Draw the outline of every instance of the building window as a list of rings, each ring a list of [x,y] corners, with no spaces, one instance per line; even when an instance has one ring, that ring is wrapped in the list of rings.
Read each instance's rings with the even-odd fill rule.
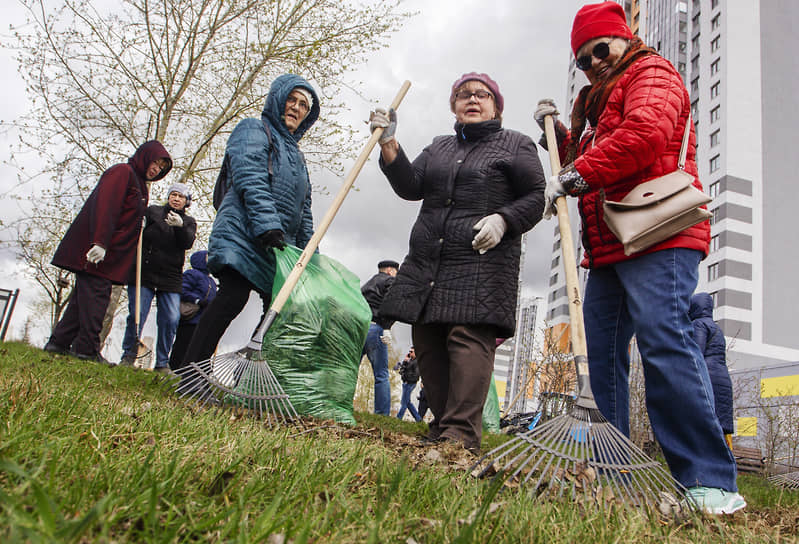
[[[695,54],[700,52],[699,51],[699,34],[698,34],[692,38],[692,50]]]
[[[714,309],[719,306],[718,305],[718,291],[715,291],[710,293],[710,294],[712,301],[713,307]]]
[[[708,266],[707,273],[707,281],[712,281],[718,279],[719,273],[719,263],[715,263]]]
[[[678,70],[679,72],[684,74],[686,68],[686,64],[683,62],[679,62],[678,65]]]
[[[559,266],[559,262],[560,256],[556,256],[552,261],[551,265],[551,269],[555,269],[556,268]]]
[[[720,26],[720,14],[715,15],[711,20],[711,29],[714,30],[718,29]]]
[[[719,235],[716,235],[711,237],[710,242],[710,253],[712,253],[719,250],[720,244]]]
[[[688,43],[680,41],[682,42],[679,42],[678,48],[680,52],[685,52],[687,48],[687,44]]]
[[[551,286],[556,284],[558,280],[558,274],[556,273],[551,275],[549,285]]]
[[[714,157],[710,159],[710,172],[712,173],[720,169],[720,155],[715,155]]]
[[[711,77],[719,72],[720,64],[720,59],[717,59],[711,63],[710,67],[710,71]]]
[[[697,117],[698,113],[698,104],[699,100],[697,99],[692,102],[691,107],[691,114],[693,118]]]
[[[710,147],[714,147],[718,145],[719,143],[720,134],[720,130],[717,130],[711,134],[710,139]]]
[[[711,86],[710,91],[710,97],[711,99],[716,98],[719,96],[720,88],[720,82],[717,82]]]
[[[711,210],[710,211],[712,215],[711,216],[709,220],[711,226],[716,224],[718,221],[719,208],[718,207]]]
[[[710,122],[712,123],[716,122],[720,120],[720,106],[715,106],[710,112]]]
[[[720,36],[716,36],[710,43],[711,47],[711,52],[714,52],[718,50],[720,46]]]
[[[699,89],[699,78],[698,76],[692,80],[691,83],[691,93],[697,93]]]
[[[713,9],[717,8],[719,4],[719,0],[711,0],[711,8]]]
[[[699,55],[697,55],[692,59],[691,64],[691,68],[693,72],[698,71],[699,65]]]
[[[711,198],[715,198],[719,195],[720,191],[720,181],[717,181],[713,183],[708,187],[708,194]]]

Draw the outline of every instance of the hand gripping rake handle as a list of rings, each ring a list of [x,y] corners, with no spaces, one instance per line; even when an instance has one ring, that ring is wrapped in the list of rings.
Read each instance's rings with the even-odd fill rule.
[[[581,298],[578,279],[575,252],[568,212],[566,197],[562,195],[556,199],[557,215],[561,242],[562,258],[566,281],[567,295],[569,299],[570,335],[578,381],[578,396],[577,405],[586,408],[597,408],[591,388],[587,357],[587,345],[586,341]],[[550,160],[552,175],[557,175],[561,169],[557,140],[555,134],[553,117],[547,114],[544,119],[546,136]]]
[[[268,312],[252,339],[248,347],[259,349],[264,336],[271,326],[287,300],[305,268],[326,232],[370,154],[383,132],[383,128],[377,128],[371,135],[341,187],[333,202],[318,226],[294,267],[272,303]],[[412,83],[405,80],[390,106],[396,111]]]

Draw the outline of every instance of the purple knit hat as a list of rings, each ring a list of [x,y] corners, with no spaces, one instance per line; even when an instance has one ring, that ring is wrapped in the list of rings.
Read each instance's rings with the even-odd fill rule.
[[[491,77],[484,73],[471,72],[462,75],[461,77],[456,80],[452,86],[450,100],[451,109],[454,113],[455,91],[467,81],[473,80],[481,82],[487,86],[494,96],[497,112],[501,114],[504,108],[504,99],[499,90],[499,86]]]

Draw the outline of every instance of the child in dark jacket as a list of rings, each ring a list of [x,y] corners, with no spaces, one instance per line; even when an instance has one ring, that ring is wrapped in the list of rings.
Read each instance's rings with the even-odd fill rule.
[[[733,394],[732,383],[726,361],[726,346],[724,334],[717,323],[713,319],[713,303],[711,295],[703,292],[694,294],[691,299],[689,314],[692,321],[694,332],[694,339],[703,354],[710,378],[713,391],[716,416],[724,433],[727,444],[731,448],[731,436],[734,432],[733,413]]]
[[[187,270],[183,273],[181,301],[198,304],[200,308],[196,314],[189,319],[180,318],[175,339],[169,361],[169,365],[172,370],[176,370],[182,366],[184,355],[196,327],[208,304],[216,297],[217,286],[207,269],[207,250],[202,250],[193,253],[190,258],[191,269]]]

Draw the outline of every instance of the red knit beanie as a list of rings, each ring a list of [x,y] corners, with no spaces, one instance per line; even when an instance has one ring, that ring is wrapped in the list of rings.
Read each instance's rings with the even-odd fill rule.
[[[595,38],[613,36],[632,40],[633,35],[631,30],[627,24],[624,10],[617,2],[607,1],[602,3],[585,5],[578,11],[574,19],[571,34],[571,46],[575,57],[582,45]]]
[[[450,101],[451,108],[454,113],[455,91],[466,82],[472,80],[478,81],[486,85],[495,97],[496,110],[500,115],[503,111],[504,107],[504,99],[499,90],[498,84],[489,76],[487,74],[483,73],[470,72],[463,75],[454,82],[451,90]]]

